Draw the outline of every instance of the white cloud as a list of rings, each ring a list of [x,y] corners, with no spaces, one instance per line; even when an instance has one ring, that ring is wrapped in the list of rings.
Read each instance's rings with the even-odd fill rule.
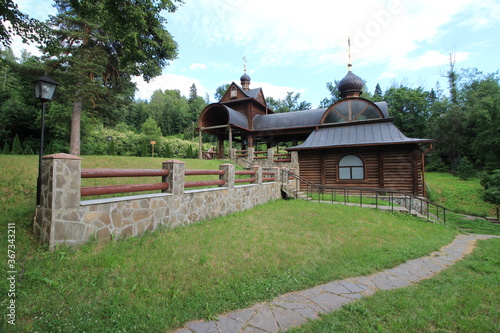
[[[265,82],[256,82],[252,81],[250,87],[251,89],[256,88],[262,88],[264,93],[265,98],[272,97],[276,99],[285,99],[287,92],[302,93],[306,90],[301,88],[296,88],[284,86],[278,86]]]
[[[197,94],[200,96],[204,96],[208,91],[199,81],[198,79],[174,74],[164,74],[153,79],[148,83],[139,77],[135,77],[132,81],[136,83],[138,89],[134,97],[138,99],[149,100],[153,92],[159,90],[180,90],[182,96],[189,96],[191,86],[194,82],[197,88]]]
[[[198,63],[194,63],[189,66],[190,70],[206,70],[207,68],[208,67],[204,64]]]
[[[169,19],[171,24],[181,24],[184,31],[189,31],[192,42],[201,47],[232,45],[241,48],[249,58],[260,59],[259,67],[288,65],[307,58],[311,60],[301,62],[304,67],[329,65],[334,66],[347,64],[347,36],[351,35],[352,57],[355,64],[371,63],[406,57],[417,49],[421,44],[432,43],[440,36],[442,27],[453,19],[457,14],[465,11],[475,4],[475,0],[449,0],[445,1],[425,0],[418,1],[400,0],[359,0],[354,3],[317,0],[309,0],[307,5],[297,0],[255,0],[251,1],[235,0],[216,1],[208,0],[200,0],[196,2],[187,3]]]

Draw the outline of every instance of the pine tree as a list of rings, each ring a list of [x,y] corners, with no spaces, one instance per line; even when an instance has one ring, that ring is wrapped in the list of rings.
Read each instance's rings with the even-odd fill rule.
[[[3,152],[1,152],[5,155],[9,155],[10,153],[10,147],[6,141],[3,148]]]
[[[23,150],[22,149],[20,141],[18,134],[16,134],[13,143],[13,145],[11,153],[13,155],[21,155]]]

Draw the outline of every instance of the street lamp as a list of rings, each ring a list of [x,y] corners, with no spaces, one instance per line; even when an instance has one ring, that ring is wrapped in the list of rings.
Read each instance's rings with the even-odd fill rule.
[[[48,77],[44,76],[36,80],[32,81],[34,88],[34,97],[42,101],[41,133],[40,147],[39,156],[39,166],[37,182],[37,205],[40,205],[41,191],[41,185],[42,163],[42,158],[44,150],[44,134],[45,112],[45,106],[46,102],[51,101],[56,89],[59,84]]]

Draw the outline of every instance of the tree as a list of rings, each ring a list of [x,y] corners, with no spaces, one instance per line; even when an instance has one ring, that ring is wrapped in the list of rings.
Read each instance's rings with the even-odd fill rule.
[[[193,123],[198,121],[199,116],[202,111],[205,107],[207,105],[205,101],[202,97],[198,96],[197,91],[196,85],[193,83],[190,89],[190,93],[188,101],[190,119]]]
[[[145,122],[141,127],[142,133],[146,136],[147,140],[152,141],[159,141],[162,136],[161,130],[156,122],[153,118],[148,118]]]
[[[230,84],[224,84],[216,88],[216,91],[214,95],[215,100],[218,102],[220,101],[225,93],[229,88]]]
[[[326,85],[327,88],[330,93],[330,97],[329,98],[327,97],[323,99],[320,103],[319,108],[326,108],[332,105],[338,101],[340,100],[340,93],[338,89],[339,80],[335,80],[333,84],[331,83],[333,82],[327,82]]]
[[[378,102],[383,100],[383,93],[379,83],[378,82],[375,88],[373,96],[374,102]]]
[[[429,117],[429,104],[427,100],[428,92],[424,91],[422,87],[419,87],[415,89],[401,85],[398,87],[392,87],[387,90],[384,95],[384,98],[388,105],[390,115],[395,117],[394,123],[403,133],[409,137],[418,138],[424,138],[426,135],[427,121]]]
[[[14,139],[11,154],[14,155],[21,155],[23,150],[21,146],[21,141],[20,143],[19,135],[16,134]]]
[[[124,91],[133,87],[130,82],[130,76],[142,76],[147,81],[160,74],[163,67],[177,55],[177,45],[170,34],[163,27],[165,20],[159,15],[163,9],[173,13],[176,9],[175,0],[134,1],[130,0],[119,1],[107,0],[56,0],[55,5],[59,12],[48,21],[53,28],[51,38],[44,43],[43,51],[47,53],[47,61],[72,89],[67,96],[71,96],[72,108],[70,154],[80,154],[80,125],[81,115],[84,108],[93,109],[104,98],[108,97],[110,91]]]
[[[36,32],[41,32],[44,28],[43,24],[40,22],[19,11],[18,6],[11,0],[0,0],[0,42],[4,47],[10,46],[12,35],[15,34],[21,37],[24,44],[31,40],[38,40]],[[7,20],[11,25],[6,24]]]
[[[266,98],[266,102],[273,111],[277,113],[290,112],[302,110],[306,110],[311,108],[311,103],[304,101],[300,101],[300,93],[287,92],[287,96],[283,100],[279,99],[275,99],[271,97]]]

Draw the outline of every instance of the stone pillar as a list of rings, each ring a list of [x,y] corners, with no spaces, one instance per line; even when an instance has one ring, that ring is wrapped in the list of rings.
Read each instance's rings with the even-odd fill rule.
[[[170,160],[162,163],[163,169],[168,169],[170,172],[166,180],[169,184],[169,188],[164,192],[174,195],[180,195],[184,194],[185,173],[185,163],[181,161],[177,160]]]
[[[268,148],[267,151],[267,166],[272,167],[274,164],[273,159],[274,161],[274,148]]]
[[[79,212],[80,208],[81,168],[81,158],[77,156],[59,153],[42,157],[41,197],[40,204],[36,210],[34,225],[34,233],[40,237],[40,243],[49,245],[49,250],[53,250],[55,246],[62,243],[79,244],[85,242],[92,232],[91,228],[81,221]]]
[[[254,155],[255,148],[253,147],[248,147],[247,152],[247,160],[251,163],[253,163],[254,158],[255,154]]]
[[[235,148],[231,148],[229,152],[229,160],[232,161],[236,161],[236,150]]]
[[[262,167],[257,165],[253,166],[252,169],[256,172],[255,175],[256,180],[254,184],[261,185],[262,185]]]
[[[225,181],[224,185],[220,185],[220,187],[226,187],[229,189],[233,189],[234,187],[235,181],[234,183],[235,177],[235,168],[233,164],[222,164],[219,169],[225,171],[224,175],[220,175],[220,179]]]
[[[297,167],[299,162],[298,159],[298,152],[296,151],[291,151],[290,153],[291,159],[291,163],[293,167]]]
[[[275,176],[275,182],[281,182],[281,168],[277,167],[273,167],[271,168],[274,173],[275,173],[274,178]]]

